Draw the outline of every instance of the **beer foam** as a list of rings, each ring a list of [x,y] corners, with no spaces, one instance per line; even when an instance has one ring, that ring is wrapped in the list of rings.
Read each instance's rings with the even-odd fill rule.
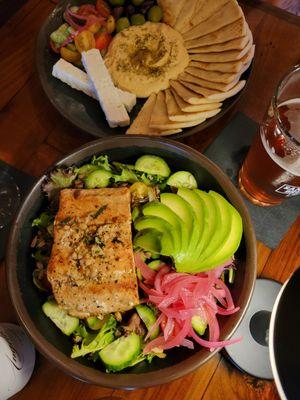
[[[287,173],[291,174],[295,176],[300,176],[300,155],[299,150],[296,154],[296,150],[290,155],[292,156],[287,156],[284,158],[279,157],[275,152],[275,151],[274,147],[270,147],[268,142],[265,137],[265,136],[261,130],[261,137],[263,145],[267,153],[273,161],[283,169],[287,171]]]
[[[266,139],[261,127],[261,137],[263,145],[267,153],[273,161],[283,169],[285,170],[287,175],[291,174],[295,176],[300,176],[300,148],[294,143],[288,138],[289,143],[288,144],[290,148],[291,154],[283,158],[278,156],[275,151],[274,147],[270,147],[269,143]],[[294,104],[298,106],[293,108],[285,114],[288,118],[289,122],[291,126],[290,133],[296,140],[299,140],[300,134],[300,112],[298,111],[298,107],[300,108],[300,98],[294,98],[281,103],[278,107],[279,108],[283,106],[288,105]],[[274,134],[279,136],[281,133],[277,127]],[[284,174],[281,178],[285,179]]]

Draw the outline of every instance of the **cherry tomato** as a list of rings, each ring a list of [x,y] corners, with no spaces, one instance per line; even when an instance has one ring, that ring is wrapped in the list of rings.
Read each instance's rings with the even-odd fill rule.
[[[104,49],[104,48],[108,47],[109,44],[112,38],[110,34],[109,33],[105,31],[96,36],[96,48],[100,50]]]
[[[105,1],[101,0],[97,0],[96,7],[96,9],[100,15],[106,18],[111,14],[111,11],[109,6]]]
[[[84,16],[93,15],[97,15],[97,11],[94,5],[89,4],[85,4],[85,5],[80,6],[77,12],[77,14]]]
[[[87,51],[93,48],[95,48],[95,39],[93,33],[87,30],[82,30],[74,39],[76,48],[80,53],[84,51]]]

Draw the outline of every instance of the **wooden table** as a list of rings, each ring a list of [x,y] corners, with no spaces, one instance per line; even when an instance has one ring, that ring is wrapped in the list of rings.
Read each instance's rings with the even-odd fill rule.
[[[0,159],[5,161],[28,173],[36,176],[40,175],[45,168],[68,152],[94,138],[77,130],[62,119],[51,105],[43,93],[35,70],[34,49],[37,33],[44,19],[54,7],[55,1],[45,0],[20,0],[23,5],[0,29],[0,70],[1,82],[0,109]],[[163,386],[130,392],[118,391],[85,384],[67,376],[41,356],[38,356],[35,371],[28,385],[13,399],[73,400],[78,399],[93,400],[122,398],[132,400],[153,400],[160,399],[201,400],[266,399],[271,400],[279,398],[273,382],[260,380],[240,372],[218,354],[204,366],[186,377]],[[242,4],[256,43],[256,56],[252,75],[247,91],[233,112],[223,118],[218,124],[199,134],[185,140],[186,143],[201,151],[206,147],[237,110],[242,112],[256,121],[261,121],[277,82],[288,68],[300,61],[300,18],[296,16],[300,13],[299,0],[271,0],[267,1],[245,0]],[[297,218],[278,247],[272,251],[263,244],[258,242],[258,275],[284,282],[300,263],[300,218]],[[0,321],[16,321],[7,290],[5,279],[5,267],[3,262],[0,268]]]

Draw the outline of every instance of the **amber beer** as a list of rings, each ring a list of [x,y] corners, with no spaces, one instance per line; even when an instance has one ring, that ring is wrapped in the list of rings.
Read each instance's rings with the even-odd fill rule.
[[[242,193],[254,203],[260,205],[273,205],[280,204],[285,198],[300,195],[300,148],[299,144],[300,134],[300,98],[287,101],[278,106],[278,113],[281,123],[280,126],[275,115],[271,116],[267,120],[260,128],[245,160],[239,175],[239,183]]]

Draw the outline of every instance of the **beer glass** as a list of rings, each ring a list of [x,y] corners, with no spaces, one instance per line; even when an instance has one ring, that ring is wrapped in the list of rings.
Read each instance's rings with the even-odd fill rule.
[[[261,125],[257,134],[239,173],[239,186],[241,191],[252,203],[263,206],[268,206],[280,204],[285,199],[293,196],[300,195],[300,64],[290,70],[283,78],[278,85],[272,100],[266,117],[264,121]]]

